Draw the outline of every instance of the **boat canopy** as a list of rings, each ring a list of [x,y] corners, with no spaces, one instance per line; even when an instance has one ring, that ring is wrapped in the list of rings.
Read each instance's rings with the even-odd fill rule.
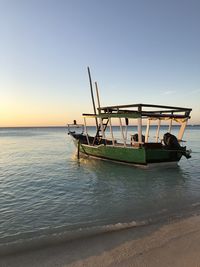
[[[129,105],[123,105],[111,106],[99,107],[98,110],[98,114],[92,114],[82,113],[83,117],[88,117],[95,118],[93,117],[104,118],[138,118],[159,119],[163,119],[163,120],[167,119],[182,120],[182,122],[185,118],[187,121],[190,117],[190,113],[192,109],[190,108],[177,107],[160,105],[144,104],[131,104]]]

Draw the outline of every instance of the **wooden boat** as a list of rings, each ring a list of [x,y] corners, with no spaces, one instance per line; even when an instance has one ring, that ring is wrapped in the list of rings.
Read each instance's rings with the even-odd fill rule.
[[[186,149],[186,146],[181,146],[184,132],[192,109],[188,108],[170,106],[147,104],[136,104],[109,106],[101,107],[98,92],[97,83],[95,83],[97,96],[98,107],[96,111],[89,68],[88,71],[89,74],[94,111],[94,114],[83,114],[84,121],[84,125],[77,125],[75,120],[73,124],[68,124],[68,134],[73,138],[78,150],[78,158],[80,153],[97,158],[135,165],[147,165],[153,163],[167,163],[178,162],[181,158],[183,156],[190,158],[191,151]],[[93,136],[88,133],[87,122],[88,118],[94,118],[96,125],[96,130]],[[164,135],[160,137],[160,126],[163,121],[168,123],[168,127]],[[156,134],[153,141],[151,140],[149,135],[151,127],[156,128]],[[112,122],[118,120],[119,130],[116,135],[115,127]],[[173,127],[174,125],[178,136],[173,135],[172,132]],[[137,129],[137,132],[128,135],[127,133]],[[76,131],[81,127],[81,132]],[[137,122],[137,127],[136,129],[135,122]]]

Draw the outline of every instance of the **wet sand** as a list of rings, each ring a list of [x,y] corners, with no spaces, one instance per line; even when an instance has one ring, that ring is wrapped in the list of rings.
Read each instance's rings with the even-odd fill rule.
[[[154,267],[163,266],[186,267],[200,266],[200,216],[194,216],[189,218],[181,220],[158,227],[153,226],[146,229],[141,227],[140,229],[129,229],[121,231],[103,234],[96,236],[81,239],[68,242],[58,245],[32,251],[28,251],[5,256],[0,256],[0,266],[8,267],[17,266],[24,267],[33,266],[37,267],[52,266],[68,266],[72,267],[85,266],[97,267],[104,266],[116,266],[120,267],[127,266],[139,266],[143,267],[150,266]]]

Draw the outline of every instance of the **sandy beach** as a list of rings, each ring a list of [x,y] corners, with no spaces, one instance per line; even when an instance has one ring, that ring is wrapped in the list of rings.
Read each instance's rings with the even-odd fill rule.
[[[185,266],[192,267],[200,266],[200,216],[195,216],[167,224],[158,228],[154,227],[147,231],[139,230],[140,233],[137,236],[137,229],[129,229],[121,231],[103,234],[96,236],[75,240],[58,245],[32,251],[23,252],[12,255],[1,256],[0,262],[0,266],[21,266],[19,267],[28,266],[68,266],[72,267],[85,266],[131,266],[151,266],[158,267],[172,266],[181,267]]]

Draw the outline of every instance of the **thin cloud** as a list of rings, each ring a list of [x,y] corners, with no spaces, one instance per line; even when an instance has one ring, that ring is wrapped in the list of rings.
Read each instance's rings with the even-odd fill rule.
[[[196,94],[194,93],[199,93],[200,91],[200,89],[197,89],[192,91],[189,93]]]
[[[172,90],[167,90],[169,91],[165,91],[164,94],[165,95],[171,95],[176,93],[176,91]]]

